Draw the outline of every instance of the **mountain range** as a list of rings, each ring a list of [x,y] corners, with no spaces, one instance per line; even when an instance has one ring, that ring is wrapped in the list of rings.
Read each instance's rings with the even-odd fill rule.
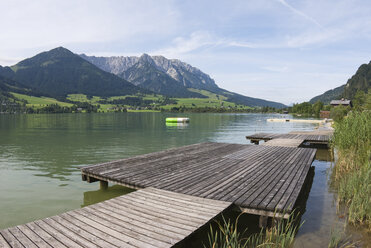
[[[160,94],[176,97],[204,97],[203,95],[190,91],[190,89],[205,90],[226,97],[228,101],[238,104],[249,106],[266,106],[280,108],[286,107],[280,103],[245,96],[225,90],[219,87],[211,77],[200,70],[186,63],[176,59],[168,59],[162,56],[150,56],[144,53],[141,57],[133,56],[127,57],[123,56],[109,57],[101,57],[89,56],[82,54],[80,56],[95,65],[101,69],[114,74],[132,83],[137,86],[153,91]]]
[[[134,94],[145,91],[122,79],[112,74],[99,69],[95,66],[65,48],[60,47],[49,51],[41,53],[31,58],[22,61],[11,67],[2,67],[0,70],[0,75],[21,84],[30,89],[41,93],[47,96],[58,97],[63,97],[68,94],[81,93],[89,95],[110,96]]]
[[[347,83],[331,90],[329,90],[322,94],[312,98],[309,102],[314,103],[320,101],[326,104],[331,103],[329,101],[344,98],[352,100],[357,92],[359,90],[367,93],[371,86],[371,61],[367,64],[362,64],[358,69],[354,75],[347,81]]]
[[[227,101],[246,106],[265,106],[281,108],[286,106],[280,103],[244,96],[219,88],[212,78],[198,69],[179,60],[167,59],[162,56],[151,56],[144,54],[139,57],[98,57],[75,54],[62,46],[49,51],[40,53],[33,57],[24,60],[12,66],[0,67],[0,77],[8,83],[2,83],[1,91],[18,92],[26,93],[30,95],[42,95],[57,98],[65,98],[69,94],[84,94],[90,96],[98,96],[103,97],[142,94],[159,94],[170,97],[187,98],[207,98],[208,96],[201,93],[202,89],[225,97]],[[9,85],[18,86],[13,88]]]

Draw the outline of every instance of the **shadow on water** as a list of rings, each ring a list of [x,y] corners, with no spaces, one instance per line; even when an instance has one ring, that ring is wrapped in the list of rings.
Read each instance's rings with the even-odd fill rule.
[[[83,199],[84,201],[81,207],[83,207],[97,203],[117,197],[123,195],[133,192],[134,190],[123,186],[117,185],[112,185],[114,186],[110,186],[106,189],[102,189],[91,191],[84,192],[84,196]]]

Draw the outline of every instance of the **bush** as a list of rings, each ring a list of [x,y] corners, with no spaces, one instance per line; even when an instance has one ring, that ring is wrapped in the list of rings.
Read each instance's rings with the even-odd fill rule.
[[[330,112],[330,116],[335,122],[339,122],[339,121],[343,120],[343,119],[347,114],[349,112],[349,108],[340,105],[340,106],[333,107]]]

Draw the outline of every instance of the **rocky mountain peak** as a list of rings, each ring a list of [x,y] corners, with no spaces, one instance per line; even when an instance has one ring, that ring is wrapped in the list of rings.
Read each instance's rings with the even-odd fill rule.
[[[136,62],[139,63],[144,63],[155,64],[155,63],[151,56],[145,53],[140,56],[138,61]]]
[[[100,68],[106,71],[113,73],[117,75],[128,75],[124,73],[131,67],[138,63],[143,64],[148,63],[152,65],[156,69],[165,73],[169,76],[183,85],[188,88],[204,89],[213,90],[217,90],[218,87],[213,79],[208,75],[204,73],[199,69],[177,59],[168,59],[163,56],[151,56],[145,53],[139,57],[135,56],[123,57],[125,56],[105,57],[98,57],[82,55],[80,56],[82,57]]]

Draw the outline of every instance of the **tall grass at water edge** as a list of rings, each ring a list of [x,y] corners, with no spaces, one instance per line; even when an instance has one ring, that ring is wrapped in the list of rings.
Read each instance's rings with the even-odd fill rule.
[[[208,245],[204,245],[204,248],[268,248],[282,248],[291,247],[293,244],[295,236],[300,226],[297,222],[298,215],[292,213],[289,218],[290,219],[285,220],[281,218],[273,218],[272,223],[275,223],[269,228],[263,229],[258,233],[254,234],[249,237],[245,238],[244,235],[247,230],[245,232],[241,232],[237,229],[239,216],[232,224],[229,218],[228,222],[223,216],[223,222],[217,222],[218,226],[216,231],[213,230],[211,225],[208,237],[209,242]]]
[[[371,232],[371,168],[370,160],[371,152],[371,111],[367,111],[360,112],[355,112],[349,113],[347,117],[340,121],[335,123],[335,129],[332,141],[332,146],[337,154],[337,161],[332,173],[332,183],[335,187],[338,193],[338,203],[346,205],[348,213],[348,222],[352,224],[361,225],[365,225],[367,229]]]

